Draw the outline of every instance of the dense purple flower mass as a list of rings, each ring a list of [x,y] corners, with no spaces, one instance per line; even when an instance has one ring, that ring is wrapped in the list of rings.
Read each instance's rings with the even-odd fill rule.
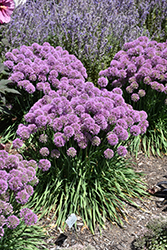
[[[15,215],[16,211],[18,214],[19,205],[25,205],[34,191],[32,185],[35,185],[38,181],[35,169],[37,165],[36,161],[32,160],[28,161],[24,160],[20,154],[13,155],[9,155],[5,150],[0,150],[0,163],[3,163],[0,170],[0,228],[1,226],[0,233],[0,238],[4,236],[4,231],[3,227],[6,226],[11,229],[15,229],[19,225],[21,216],[19,217]],[[36,215],[33,214],[32,223],[36,223]]]
[[[165,89],[167,66],[167,53],[164,52],[167,50],[167,42],[159,43],[155,41],[151,41],[146,37],[142,36],[132,42],[125,43],[122,50],[117,53],[112,60],[108,69],[100,71],[99,75],[100,77],[99,79],[106,77],[109,81],[108,86],[117,86],[123,88],[125,87],[127,93],[131,95],[131,99],[134,103],[138,101],[146,95],[146,90],[148,85],[154,90],[158,92],[165,93]],[[142,82],[144,89],[139,89],[141,84]],[[99,80],[98,83],[102,87]],[[123,75],[122,70],[124,73]]]

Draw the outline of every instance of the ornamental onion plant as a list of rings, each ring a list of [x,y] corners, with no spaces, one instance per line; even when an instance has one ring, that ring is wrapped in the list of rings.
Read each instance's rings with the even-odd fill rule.
[[[41,244],[40,239],[43,235],[42,232],[36,224],[38,219],[37,215],[30,209],[26,205],[30,198],[33,194],[34,190],[33,186],[37,185],[38,181],[36,174],[37,163],[33,160],[28,161],[24,160],[20,154],[12,155],[8,154],[5,150],[0,150],[0,250],[9,249],[29,249],[28,246],[33,247],[30,249],[38,249],[37,245]],[[33,238],[34,242],[31,241]],[[30,238],[30,233],[32,234]],[[22,235],[22,237],[19,236]]]
[[[12,51],[5,54],[6,59],[4,63],[5,67],[7,67],[9,74],[9,80],[12,81],[12,87],[19,91],[21,95],[17,96],[15,95],[12,99],[10,94],[7,99],[11,107],[11,119],[15,120],[14,125],[17,124],[17,125],[21,122],[23,115],[27,113],[32,105],[45,94],[47,94],[51,89],[55,89],[59,81],[62,77],[66,77],[69,79],[79,79],[84,80],[87,76],[86,70],[80,60],[77,59],[74,55],[70,55],[68,51],[64,50],[59,46],[55,48],[49,45],[51,44],[45,42],[42,46],[34,42],[31,46],[22,45],[19,49],[13,49]],[[13,128],[9,127],[9,129],[5,131],[4,137],[9,138],[7,135],[8,130],[12,136],[12,131],[17,127],[13,125]],[[6,119],[8,122],[9,118],[7,115]]]
[[[63,77],[58,82],[55,90],[49,89],[46,94],[33,105],[24,117],[25,121],[24,124],[19,124],[17,131],[18,138],[13,141],[13,145],[28,159],[35,159],[38,163],[38,173],[39,183],[35,190],[35,194],[30,203],[37,211],[42,207],[44,208],[43,214],[48,214],[53,208],[54,214],[57,218],[56,226],[63,225],[69,213],[80,214],[93,233],[96,222],[102,227],[106,217],[121,224],[120,214],[124,215],[124,205],[123,201],[127,201],[133,204],[132,197],[138,197],[145,194],[144,185],[140,183],[140,178],[129,166],[125,157],[127,150],[124,144],[131,137],[145,133],[148,126],[147,116],[146,112],[134,110],[131,105],[126,104],[122,96],[122,89],[116,88],[111,91],[105,89],[101,90],[95,87],[93,83],[84,81],[84,79],[70,79]]]
[[[167,135],[166,131],[167,119],[167,54],[167,42],[159,43],[155,41],[151,41],[146,37],[140,37],[132,42],[124,43],[123,49],[116,54],[110,64],[110,67],[104,70],[100,71],[99,76],[98,83],[101,88],[106,88],[109,90],[119,86],[122,90],[126,102],[132,105],[134,109],[141,110],[145,110],[148,115],[149,127],[146,136],[143,137],[143,142],[144,150],[148,152],[151,148],[152,154],[156,152],[160,155],[159,149],[165,152],[167,151],[167,145],[166,141]],[[137,142],[140,142],[139,137]]]

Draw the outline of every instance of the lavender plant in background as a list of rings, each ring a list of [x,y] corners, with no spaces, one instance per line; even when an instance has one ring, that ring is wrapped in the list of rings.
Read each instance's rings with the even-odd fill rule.
[[[56,2],[52,0],[46,1],[31,1],[27,0],[25,4],[17,8],[12,16],[13,18],[10,24],[6,27],[6,31],[2,33],[8,40],[12,47],[18,47],[23,44],[28,45],[32,44],[34,42],[41,44],[46,41],[50,42],[55,47],[59,45],[67,50],[81,60],[85,67],[87,68],[88,74],[92,80],[96,79],[98,72],[102,67],[106,67],[109,63],[109,59],[121,48],[124,43],[135,39],[142,34],[150,34],[142,27],[137,26],[140,23],[139,14],[134,1],[126,0],[122,1],[112,0],[97,1],[93,0],[89,1],[77,0],[63,0],[56,4]]]
[[[0,222],[1,232],[0,239],[3,237],[9,237],[5,233],[7,228],[13,229],[17,229],[17,227],[23,220],[26,225],[34,225],[37,221],[37,215],[33,213],[33,211],[27,208],[22,209],[22,205],[25,205],[33,194],[34,191],[33,186],[37,184],[38,180],[36,176],[36,172],[37,164],[35,161],[29,161],[23,160],[22,156],[18,154],[14,155],[9,155],[5,150],[0,150],[0,163],[1,161],[0,168]],[[12,143],[16,146],[15,142]]]

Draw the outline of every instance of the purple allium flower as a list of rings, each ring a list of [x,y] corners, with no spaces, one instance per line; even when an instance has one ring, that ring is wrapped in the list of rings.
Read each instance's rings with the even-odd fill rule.
[[[9,181],[9,188],[14,191],[18,191],[22,189],[23,188],[23,184],[21,180],[20,176],[16,176],[12,177]]]
[[[8,188],[8,184],[7,181],[6,181],[2,179],[0,179],[0,195],[5,193],[6,192]]]
[[[28,127],[23,126],[25,127],[21,127],[17,129],[17,133],[19,137],[20,136],[22,140],[25,140],[29,138],[30,136],[30,134],[27,128]]]
[[[140,119],[141,121],[146,120],[148,116],[146,112],[142,110],[143,111],[139,111]]]
[[[104,155],[106,159],[110,159],[113,158],[114,154],[114,151],[108,148],[108,150],[107,148],[104,152]]]
[[[17,138],[12,142],[13,144],[13,148],[18,149],[22,147],[23,145],[23,141],[21,139]]]
[[[46,143],[48,139],[48,136],[45,134],[41,134],[39,137],[39,141],[42,143]]]
[[[47,122],[48,122],[47,117],[43,115],[39,115],[39,116],[35,118],[35,122],[37,126],[42,127],[46,126]]]
[[[21,204],[23,205],[28,202],[30,196],[26,191],[24,188],[23,190],[19,191],[16,196],[16,201]]]
[[[54,158],[59,158],[60,157],[60,153],[57,149],[53,149],[51,152],[51,157]]]
[[[94,136],[91,140],[92,145],[95,146],[99,146],[101,142],[101,140],[98,136]]]
[[[78,146],[82,149],[85,149],[87,146],[87,142],[85,140],[81,140],[78,142]]]
[[[21,220],[17,219],[19,218],[14,215],[10,215],[12,216],[8,216],[6,225],[7,225],[8,228],[13,229],[14,229],[19,225],[20,221]]]
[[[13,155],[8,155],[8,156],[5,162],[6,168],[9,169],[17,168],[18,166],[18,164],[19,160],[17,156]]]
[[[133,136],[138,136],[139,135],[141,131],[139,126],[135,125],[133,125],[132,127],[131,125],[130,132]]]
[[[118,155],[123,156],[125,156],[126,155],[128,151],[127,150],[124,146],[119,146],[117,149],[117,151]]]
[[[158,84],[155,88],[155,90],[159,92],[163,92],[164,90],[164,85],[162,84]]]
[[[66,126],[63,131],[65,136],[69,139],[71,137],[74,135],[74,129],[70,126]]]
[[[106,120],[104,116],[101,114],[96,114],[93,118],[96,123],[100,126],[102,130],[105,130],[106,129],[108,125]]]
[[[108,79],[104,77],[100,77],[98,80],[98,85],[101,87],[106,87],[108,84]]]
[[[76,149],[74,147],[70,147],[67,151],[67,155],[71,157],[75,157],[77,153]]]
[[[107,137],[108,143],[112,146],[116,146],[114,145],[118,144],[119,140],[117,135],[113,133],[112,133],[108,135]]]
[[[111,114],[108,118],[108,122],[110,125],[114,125],[116,123],[117,119],[115,115],[113,114]]]
[[[126,87],[126,92],[130,94],[133,93],[133,88],[129,86]]]
[[[135,93],[131,95],[131,100],[135,102],[139,101],[140,98],[138,94]]]
[[[37,162],[34,160],[30,160],[28,163],[28,167],[31,167],[35,169],[37,168]]]
[[[140,97],[144,97],[146,94],[145,90],[141,89],[138,91],[139,98]]]
[[[122,95],[123,93],[122,89],[117,87],[113,89],[112,92],[117,94]]]
[[[22,182],[25,182],[25,183],[28,182],[32,181],[35,177],[36,173],[35,169],[33,168],[35,167],[28,166],[28,168],[26,170],[26,174],[28,178],[28,179],[26,182],[24,179],[24,175],[22,174],[21,178],[22,176]],[[29,166],[29,161],[28,164]]]
[[[31,211],[31,212],[26,213],[24,217],[24,221],[26,225],[31,226],[37,223],[38,219],[37,215]]]
[[[129,138],[127,137],[129,136],[127,131],[122,127],[118,125],[114,127],[116,128],[113,129],[113,133],[115,133],[118,137],[119,139],[124,141]]]
[[[27,185],[24,187],[27,193],[28,193],[31,197],[34,191],[33,187],[31,185]]]
[[[64,146],[66,141],[65,142],[64,134],[57,132],[59,133],[55,133],[54,136],[54,141],[53,139],[54,144],[58,147],[63,147]]]
[[[46,156],[45,157],[49,155],[49,153],[50,153],[48,148],[46,147],[42,147],[39,152],[42,156]]]
[[[117,120],[116,125],[118,125],[124,128],[124,129],[128,129],[128,125],[125,119],[123,118]]]
[[[40,159],[39,164],[38,162],[38,167],[43,171],[48,171],[50,169],[51,165],[50,161],[46,159]]]
[[[138,83],[134,81],[134,82],[131,83],[130,86],[132,89],[138,89],[139,88],[139,84]]]

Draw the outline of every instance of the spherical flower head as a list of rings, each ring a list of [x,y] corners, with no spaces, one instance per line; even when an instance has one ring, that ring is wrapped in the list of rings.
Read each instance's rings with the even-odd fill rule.
[[[10,215],[12,216],[8,216],[7,220],[7,224],[6,224],[8,228],[13,229],[14,229],[19,225],[20,221],[21,220],[17,219],[19,218],[14,215]]]
[[[94,136],[91,140],[92,145],[95,146],[99,146],[101,142],[101,140],[98,136]]]
[[[24,217],[24,221],[26,225],[31,226],[37,223],[38,219],[37,215],[35,213],[31,212],[27,213],[26,214]]]
[[[0,22],[1,24],[10,22],[11,17],[10,19],[10,17],[12,14],[15,7],[15,4],[13,0],[1,0],[0,3]]]
[[[117,87],[113,89],[112,92],[117,94],[122,95],[123,93],[122,89]]]
[[[13,143],[13,147],[14,149],[18,149],[22,147],[23,145],[23,141],[21,139],[17,138],[11,143]]]
[[[0,195],[5,193],[6,192],[8,188],[8,184],[7,181],[6,181],[2,179],[0,179]]]
[[[18,191],[22,189],[23,188],[23,184],[21,180],[20,176],[16,176],[12,177],[9,181],[9,188],[14,191]]]
[[[18,128],[17,133],[19,135],[22,140],[27,140],[30,136],[30,134],[27,128],[25,127],[20,127],[22,128]]]
[[[45,134],[41,134],[39,137],[39,141],[42,143],[46,143],[48,139],[48,136]]]
[[[132,89],[138,89],[139,85],[136,81],[135,81],[131,83],[130,86]]]
[[[139,98],[140,97],[144,97],[146,94],[145,90],[141,89],[138,91]]]
[[[27,203],[29,199],[30,196],[24,188],[23,190],[19,191],[16,196],[16,201],[21,204],[23,205]]]
[[[51,166],[51,164],[49,160],[45,159],[41,159],[38,164],[38,166],[43,172],[44,170],[44,172],[49,170]]]
[[[59,133],[55,133],[54,136],[54,141],[53,139],[54,144],[58,147],[63,147],[64,146],[66,142],[63,134],[58,132]]]
[[[59,150],[55,149],[54,148],[51,152],[51,157],[54,158],[59,158],[60,157],[60,153]]]
[[[122,127],[120,125],[116,125],[114,129],[113,128],[113,133],[115,133],[118,137],[119,139],[124,141],[128,139],[129,136],[127,131]]]
[[[132,127],[131,125],[130,132],[133,136],[138,136],[139,135],[141,131],[139,126],[135,125],[133,125]]]
[[[139,101],[140,98],[138,94],[134,93],[131,95],[131,99],[134,103],[135,102]]]
[[[101,87],[106,87],[108,84],[108,79],[104,77],[100,77],[98,80],[98,85]]]
[[[142,110],[143,111],[139,111],[140,119],[140,121],[146,120],[148,116],[146,112]]]
[[[33,167],[31,168],[37,169],[37,162],[35,160],[32,160],[28,161],[28,167]]]
[[[163,92],[164,90],[164,85],[162,84],[157,84],[157,87],[156,85],[155,90],[159,92]]]
[[[39,116],[35,118],[35,122],[38,127],[45,127],[48,121],[46,116],[42,115],[39,115]]]
[[[35,224],[37,222],[38,218],[36,214],[34,214],[32,210],[28,208],[24,208],[20,210],[20,217],[23,221],[24,219],[25,224],[30,226]]]
[[[130,94],[133,93],[133,88],[129,86],[126,87],[126,92]]]
[[[30,185],[26,185],[25,188],[26,191],[31,197],[34,191],[33,187]]]
[[[49,154],[50,153],[48,148],[46,147],[42,147],[39,152],[41,155],[47,157]]]
[[[116,124],[124,128],[124,129],[128,129],[128,125],[125,119],[123,118],[119,119],[118,119]]]
[[[124,146],[120,146],[117,148],[117,152],[119,156],[125,156],[126,155],[128,151],[127,150]]]
[[[5,162],[6,168],[9,169],[17,168],[18,166],[19,160],[17,156],[13,155],[8,155],[8,156]]]
[[[74,135],[74,129],[70,126],[66,126],[63,131],[65,136],[69,139],[71,137]]]
[[[108,148],[108,150],[107,148],[104,152],[104,155],[106,159],[110,159],[113,158],[114,154],[114,151]]]
[[[107,137],[108,143],[112,146],[114,146],[118,144],[119,140],[117,135],[113,133],[109,134]]]
[[[70,147],[67,151],[67,155],[71,157],[75,157],[77,153],[76,149],[74,147]]]

